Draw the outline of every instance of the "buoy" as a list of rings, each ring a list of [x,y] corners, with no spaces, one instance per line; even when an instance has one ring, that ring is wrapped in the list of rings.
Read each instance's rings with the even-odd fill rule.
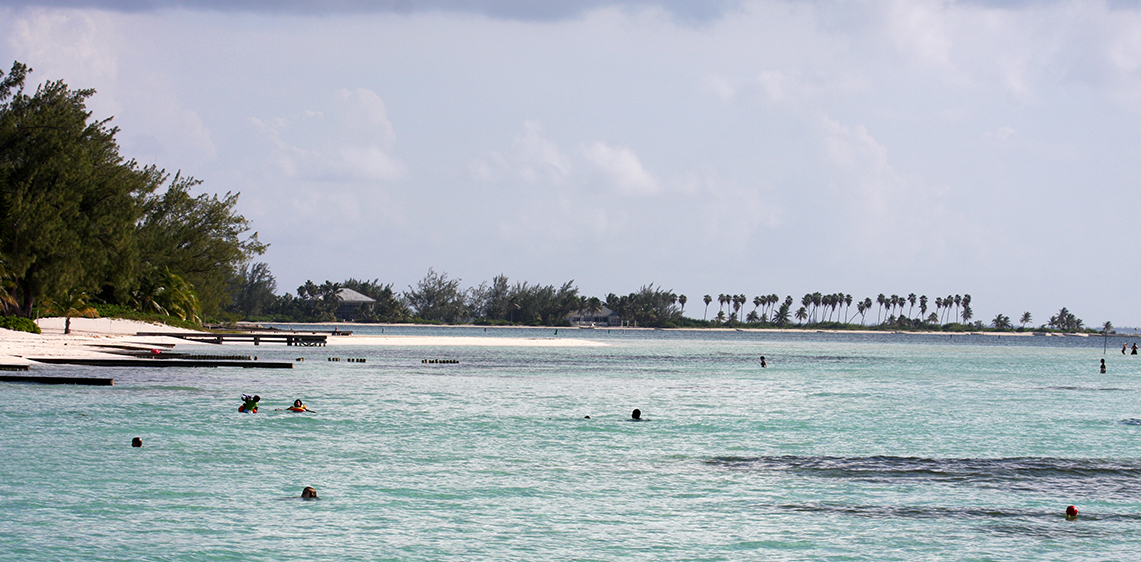
[[[158,355],[162,352],[160,350],[151,348],[153,349],[150,350],[152,355]]]
[[[1078,516],[1078,510],[1075,506],[1071,505],[1066,508],[1066,516],[1067,520],[1075,520]]]

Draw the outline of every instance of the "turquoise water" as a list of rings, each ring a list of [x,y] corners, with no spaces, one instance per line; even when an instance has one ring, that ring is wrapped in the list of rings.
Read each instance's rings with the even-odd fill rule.
[[[1141,551],[1141,357],[1121,355],[1119,339],[1104,356],[1099,338],[794,334],[563,330],[556,336],[598,340],[606,347],[226,347],[268,359],[307,358],[292,370],[190,369],[121,370],[51,367],[50,372],[116,377],[113,388],[0,384],[0,560],[311,560],[947,560],[1136,559]],[[554,337],[553,330],[389,328],[384,333]],[[260,414],[237,413],[242,392],[263,396]],[[276,412],[301,397],[315,413]],[[321,501],[292,500],[305,485],[317,488]],[[1066,521],[1062,512],[1071,503],[1082,511],[1077,521]],[[366,357],[367,363],[327,362],[332,357]],[[422,364],[424,358],[457,359],[460,364]],[[633,408],[640,408],[647,422],[627,422]],[[143,437],[143,448],[129,447],[133,436]],[[1103,356],[1110,371],[1097,373]]]

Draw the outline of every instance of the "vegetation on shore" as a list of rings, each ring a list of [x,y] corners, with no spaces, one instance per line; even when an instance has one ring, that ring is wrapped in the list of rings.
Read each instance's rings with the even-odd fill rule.
[[[7,75],[0,73],[0,310],[4,315],[30,318],[46,310],[57,310],[69,316],[90,314],[85,304],[111,304],[200,324],[203,317],[223,314],[232,302],[231,290],[242,264],[265,250],[244,218],[233,211],[239,195],[191,195],[200,181],[151,166],[142,166],[121,156],[115,139],[118,129],[110,125],[110,119],[93,119],[85,104],[94,91],[89,89],[72,90],[61,80],[40,84],[32,95],[25,92],[25,81],[31,69],[16,61]]]

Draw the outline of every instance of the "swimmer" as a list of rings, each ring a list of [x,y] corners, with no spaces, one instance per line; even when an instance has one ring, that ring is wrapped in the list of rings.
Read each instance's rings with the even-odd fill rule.
[[[307,408],[300,399],[296,399],[291,407],[287,408],[286,411],[299,412],[313,412]],[[279,408],[275,411],[281,411]]]
[[[760,363],[762,368],[766,368],[767,367],[767,363],[765,358],[766,357],[762,356],[760,358]]]
[[[244,412],[257,413],[258,409],[258,403],[260,400],[260,396],[256,395],[252,397],[244,394],[240,396],[243,401],[243,405],[239,407],[238,412]]]
[[[132,440],[131,446],[137,448],[141,448],[142,446],[142,441],[140,437],[134,437]]]
[[[317,500],[321,499],[317,496],[316,490],[312,487],[305,487],[302,491],[300,498],[308,500]]]
[[[1066,519],[1070,521],[1076,520],[1078,516],[1078,510],[1075,506],[1071,505],[1066,508],[1065,514],[1066,512]]]
[[[1100,368],[1100,373],[1102,374],[1106,374],[1107,370],[1106,364],[1104,358],[1101,359]]]
[[[635,408],[637,409],[634,409],[631,415],[631,420],[636,421],[642,421],[640,409]]]

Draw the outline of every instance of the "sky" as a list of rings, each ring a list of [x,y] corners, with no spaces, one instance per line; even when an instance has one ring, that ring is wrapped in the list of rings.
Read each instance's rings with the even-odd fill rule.
[[[201,179],[200,193],[241,193],[237,209],[269,247],[264,256],[284,293],[307,281],[378,280],[404,291],[434,269],[470,288],[503,273],[512,282],[559,285],[571,279],[588,297],[631,293],[648,284],[688,295],[687,315],[702,318],[704,295],[837,293],[865,296],[971,294],[976,321],[1031,312],[1036,326],[1065,306],[1089,325],[1141,326],[1141,257],[1135,237],[1141,189],[1141,2],[989,1],[510,0],[338,1],[0,0],[0,69],[18,60],[31,66],[30,84],[63,78],[72,88],[95,88],[88,105],[96,118],[113,117],[123,155]]]

